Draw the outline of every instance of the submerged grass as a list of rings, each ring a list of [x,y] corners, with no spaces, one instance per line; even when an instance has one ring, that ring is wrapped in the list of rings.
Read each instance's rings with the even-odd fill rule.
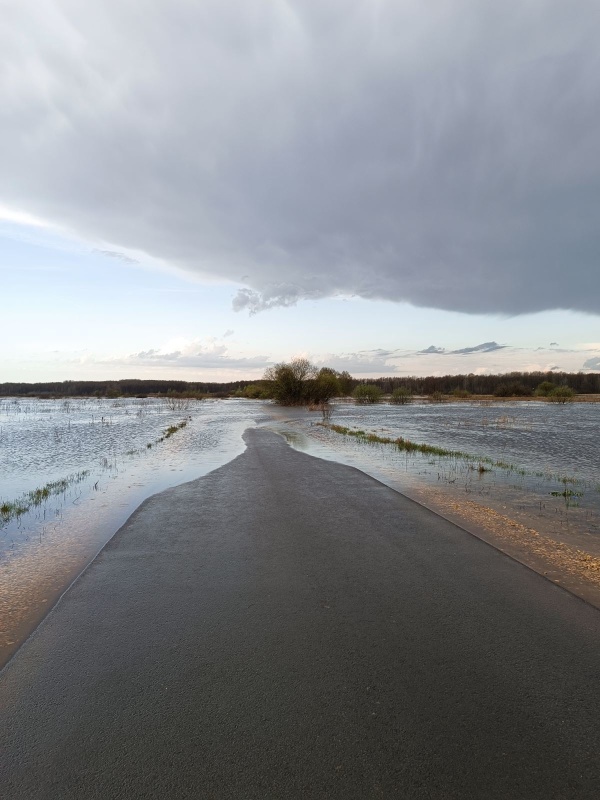
[[[416,443],[402,437],[394,439],[363,431],[359,429],[352,429],[341,425],[317,423],[336,433],[353,437],[362,442],[367,443],[390,445],[401,451],[463,460],[468,462],[469,469],[476,470],[481,476],[493,468],[499,469],[522,476],[530,474],[546,480],[555,480],[565,485],[565,490],[561,492],[550,492],[554,496],[563,496],[567,501],[573,498],[583,496],[583,492],[579,493],[566,488],[567,484],[574,485],[580,485],[584,483],[581,479],[571,476],[562,476],[539,472],[531,473],[523,468],[502,460],[498,460],[484,456],[478,456],[459,450],[451,450],[433,445]]]
[[[154,442],[148,442],[145,447],[146,450],[150,450],[156,445],[160,444],[180,430],[187,426],[189,418],[175,425],[171,425],[163,431],[161,436],[154,440]],[[129,456],[133,456],[141,452],[143,452],[144,448],[137,450],[134,449],[126,451],[125,455]]]
[[[83,470],[58,480],[47,483],[43,486],[25,493],[22,497],[14,501],[3,501],[0,507],[0,526],[4,525],[12,519],[20,517],[32,509],[41,505],[51,497],[63,494],[72,486],[83,481],[89,474],[89,470]]]
[[[187,426],[187,420],[183,420],[178,424],[169,426],[163,433],[163,438],[166,439],[173,435],[173,434]]]
[[[40,487],[25,493],[19,498],[11,501],[5,500],[0,500],[0,528],[14,519],[18,519],[33,509],[40,506],[52,497],[64,494],[70,487],[81,482],[90,474],[89,470],[83,470],[58,480],[49,482]],[[148,450],[169,438],[188,425],[188,418],[176,424],[171,425],[164,430],[161,436],[153,442],[148,442],[144,449]],[[111,465],[107,458],[103,458],[100,462],[103,468],[108,469]],[[130,456],[142,451],[131,449],[124,454]],[[97,482],[94,488],[97,489]]]
[[[426,444],[418,444],[402,437],[394,439],[387,437],[383,437],[373,433],[367,433],[362,430],[355,430],[339,425],[332,424],[324,426],[337,433],[354,437],[369,443],[376,443],[394,445],[398,450],[409,452],[419,452],[424,454],[472,459],[473,457],[466,453],[456,450],[450,450],[435,446]]]

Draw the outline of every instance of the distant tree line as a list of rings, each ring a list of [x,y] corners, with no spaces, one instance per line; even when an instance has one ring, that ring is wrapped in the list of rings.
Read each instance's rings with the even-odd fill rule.
[[[0,383],[0,396],[61,397],[135,397],[158,396],[199,397],[205,396],[226,397],[239,390],[243,390],[252,381],[218,382],[192,382],[173,380],[124,379],[113,381],[76,381],[25,383]]]
[[[360,386],[376,387],[381,394],[391,395],[399,402],[405,402],[410,396],[420,395],[440,397],[444,395],[465,396],[471,395],[526,396],[536,394],[546,396],[556,387],[568,386],[577,394],[600,394],[600,373],[532,372],[513,372],[505,374],[487,375],[468,374],[419,377],[386,377],[359,379],[327,367],[318,368],[304,359],[296,359],[290,362],[282,362],[271,367],[260,381],[243,380],[231,382],[193,382],[174,380],[156,380],[128,379],[113,381],[77,381],[22,383],[13,382],[0,384],[0,396],[35,397],[135,397],[158,396],[193,397],[221,397],[238,396],[263,399],[272,398],[283,404],[317,403],[326,402],[334,396],[350,396],[356,389],[366,397],[375,397],[372,389],[366,395]],[[538,391],[541,384],[546,388]]]
[[[526,396],[534,394],[539,385],[546,382],[554,387],[569,386],[578,394],[600,394],[600,373],[534,372],[512,372],[504,374],[467,374],[419,377],[415,376],[405,377],[384,377],[355,381],[355,385],[359,383],[378,386],[384,394],[391,394],[396,390],[402,388],[414,395],[432,395],[436,392],[447,395],[465,396],[469,395]]]

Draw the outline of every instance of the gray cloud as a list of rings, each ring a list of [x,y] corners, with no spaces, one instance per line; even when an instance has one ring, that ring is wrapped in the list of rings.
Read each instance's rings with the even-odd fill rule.
[[[597,0],[487,3],[463,0],[433,5],[385,0],[310,0],[267,3],[262,0],[207,0],[199,4],[146,0],[142,11],[135,0],[106,0],[98,4],[23,1],[4,4],[0,40],[3,63],[0,75],[0,202],[118,247],[145,252],[195,273],[243,284],[233,306],[251,313],[308,298],[347,294],[463,311],[517,313],[564,307],[600,314],[600,158],[598,150],[600,59],[596,33],[600,17]]]
[[[202,340],[177,340],[167,344],[161,348],[153,348],[124,356],[120,356],[112,358],[96,360],[97,363],[137,367],[143,366],[150,367],[224,369],[236,371],[263,369],[272,364],[272,359],[265,355],[258,355],[250,357],[232,354],[227,346],[214,337]]]
[[[446,352],[444,348],[432,345],[425,349],[417,352],[419,354],[443,354]]]
[[[492,352],[506,348],[506,345],[500,345],[495,342],[486,342],[475,346],[467,347],[455,350],[446,350],[445,348],[439,347],[433,345],[423,350],[417,351],[416,355],[427,355],[431,354],[442,355],[464,355],[485,353]]]
[[[493,341],[491,342],[486,342],[475,346],[462,348],[450,352],[447,354],[465,355],[494,352],[498,350],[505,349],[507,345],[500,345]]]
[[[389,363],[388,359],[394,356],[397,351],[389,351],[381,349],[373,349],[375,350],[352,352],[354,353],[330,354],[324,358],[322,362],[318,362],[319,366],[327,366],[335,369],[339,371],[347,371],[353,375],[370,374],[386,375],[395,373],[399,370],[393,363]]]
[[[111,359],[109,363],[116,363],[134,366],[154,366],[189,367],[211,369],[215,368],[237,370],[249,370],[268,367],[273,363],[267,356],[261,355],[250,357],[236,357],[227,355],[225,351],[218,351],[187,353],[176,351],[165,353],[155,350],[150,350],[129,355],[125,358]]]
[[[310,295],[309,291],[303,292],[300,287],[290,286],[283,286],[278,284],[267,287],[263,293],[258,292],[247,289],[240,289],[234,297],[232,303],[233,310],[238,311],[246,310],[251,314],[255,314],[269,309],[275,307],[283,307],[295,305],[299,299],[304,299]]]
[[[130,257],[125,254],[118,251],[97,249],[94,252],[104,256],[123,261],[123,262],[132,264],[140,262],[138,260]]]
[[[594,358],[587,359],[584,363],[582,367],[584,369],[592,370],[596,370],[600,371],[600,357],[592,357]]]

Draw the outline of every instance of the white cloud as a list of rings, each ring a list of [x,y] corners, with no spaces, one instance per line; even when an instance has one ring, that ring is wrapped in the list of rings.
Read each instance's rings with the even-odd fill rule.
[[[192,340],[178,339],[172,340],[159,348],[152,348],[123,356],[111,357],[98,362],[129,366],[134,370],[140,367],[168,367],[177,370],[185,368],[230,370],[234,372],[253,371],[257,369],[264,369],[272,363],[268,356],[262,355],[247,356],[231,353],[226,345],[213,338],[202,340]]]

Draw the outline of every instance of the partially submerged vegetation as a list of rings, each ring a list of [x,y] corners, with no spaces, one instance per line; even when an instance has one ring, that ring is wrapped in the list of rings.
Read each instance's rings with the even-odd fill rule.
[[[161,443],[168,439],[180,430],[186,427],[190,418],[188,418],[175,425],[171,425],[163,431],[161,436],[157,438],[154,442],[150,442],[146,444],[146,449],[151,449],[153,446]],[[128,455],[133,455],[137,452],[134,450],[127,452]]]
[[[0,528],[14,519],[18,519],[33,509],[41,506],[47,501],[53,497],[64,495],[75,485],[83,482],[90,474],[90,470],[82,470],[57,480],[48,482],[40,487],[25,493],[16,500],[0,500]],[[168,439],[188,425],[189,418],[167,427],[158,438],[152,442],[148,442],[142,450],[129,449],[124,454],[130,456],[137,455],[145,450],[149,450]],[[103,469],[111,469],[115,464],[104,456],[99,462]]]
[[[413,396],[409,389],[405,387],[400,387],[393,390],[390,399],[390,403],[397,405],[404,405],[409,404],[413,402]]]
[[[281,362],[268,369],[265,374],[264,380],[268,387],[268,392],[271,398],[281,405],[317,405],[328,402],[348,389],[348,383],[351,379],[348,373],[339,373],[335,370],[327,367],[318,368],[306,359],[298,358],[288,362]]]
[[[352,394],[353,397],[358,404],[374,404],[380,402],[383,392],[376,384],[359,384],[354,390]]]
[[[40,506],[46,501],[52,497],[64,494],[74,485],[82,482],[89,474],[89,470],[83,470],[58,480],[49,482],[43,486],[25,493],[18,499],[14,501],[2,501],[0,504],[0,526],[5,524],[14,518],[18,518],[29,512],[32,509]]]
[[[584,495],[582,488],[583,481],[573,476],[558,475],[540,471],[534,472],[529,472],[523,468],[500,459],[496,459],[486,456],[476,456],[470,453],[459,450],[453,450],[433,445],[414,442],[403,437],[391,438],[362,430],[334,424],[327,424],[323,422],[318,424],[338,434],[352,437],[363,443],[389,445],[402,452],[457,459],[465,462],[469,471],[475,471],[481,475],[495,468],[522,476],[530,475],[547,480],[552,480],[562,484],[564,488],[559,491],[551,491],[550,494],[555,497],[563,497],[567,507],[577,504],[578,499]],[[573,485],[578,485],[578,491],[569,487]]]
[[[573,401],[577,391],[566,381],[566,374],[548,373],[513,373],[503,376],[454,376],[418,378],[384,378],[361,380],[353,378],[346,372],[340,372],[328,367],[319,368],[302,357],[291,361],[278,363],[266,371],[262,380],[248,385],[236,391],[236,396],[254,399],[271,399],[281,405],[315,405],[328,402],[335,397],[352,397],[357,404],[373,404],[387,400],[392,404],[402,405],[410,403],[418,396],[433,403],[441,403],[451,400],[475,400],[483,394],[500,399],[539,398],[562,404]],[[578,391],[600,392],[600,375],[568,375],[577,386]]]

